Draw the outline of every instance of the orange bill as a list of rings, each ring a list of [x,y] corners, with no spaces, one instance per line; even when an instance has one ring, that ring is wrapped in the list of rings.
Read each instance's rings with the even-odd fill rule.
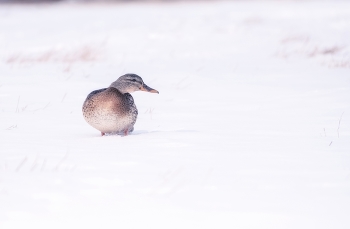
[[[160,93],[156,90],[151,88],[145,84],[143,84],[143,86],[139,89],[142,91],[144,91],[152,93],[158,93],[158,94]]]

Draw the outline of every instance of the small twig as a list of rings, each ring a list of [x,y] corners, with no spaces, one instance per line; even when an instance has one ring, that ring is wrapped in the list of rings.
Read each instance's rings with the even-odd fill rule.
[[[44,170],[46,163],[46,158],[45,160],[44,158],[43,163],[40,170],[42,172]]]
[[[329,145],[330,147],[332,144],[332,140]]]
[[[17,167],[15,171],[18,172],[25,163],[27,161],[27,157],[25,157],[20,163]]]
[[[71,167],[69,172],[74,172],[76,170],[77,166],[76,164]]]
[[[26,107],[22,107],[22,112],[23,112],[27,109],[28,105],[24,106]]]
[[[145,114],[148,113],[150,114],[152,120],[152,115],[155,108],[151,108],[153,107],[149,108],[145,111]]]
[[[337,131],[338,135],[338,139],[339,137],[339,131],[341,122],[343,115],[345,112],[346,111],[344,111],[341,116],[339,120]]]
[[[152,117],[153,111],[155,108],[150,108],[150,112],[151,120],[154,119]]]
[[[35,170],[38,164],[37,162],[38,158],[38,155],[37,155],[30,170],[32,172]]]
[[[15,114],[16,113],[20,112],[19,111],[18,108],[20,100],[20,96],[19,95],[18,100],[16,110]]]
[[[43,110],[47,108],[49,106],[50,102],[48,102],[48,104],[44,107],[42,108]]]
[[[7,128],[6,130],[11,130],[17,128],[17,124],[16,124],[14,125],[13,125]]]
[[[37,166],[37,162],[34,162],[32,167],[31,167],[30,171],[33,172]]]
[[[63,102],[67,94],[67,92],[66,92],[63,97],[61,101],[61,104]]]
[[[50,104],[50,102],[48,102],[43,108],[39,108],[31,111],[36,112],[37,111],[46,109]]]
[[[61,166],[61,164],[65,161],[68,156],[69,152],[69,148],[64,156],[61,160],[60,162],[59,160],[59,162],[54,169],[56,171],[58,171],[60,166]]]

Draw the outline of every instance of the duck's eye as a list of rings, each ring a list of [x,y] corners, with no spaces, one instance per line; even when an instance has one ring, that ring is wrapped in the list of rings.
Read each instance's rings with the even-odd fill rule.
[[[133,82],[136,82],[136,79],[132,79]]]

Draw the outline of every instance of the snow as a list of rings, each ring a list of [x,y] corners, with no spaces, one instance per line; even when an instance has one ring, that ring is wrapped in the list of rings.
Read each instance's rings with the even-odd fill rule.
[[[89,4],[61,3],[49,5],[1,5],[0,13],[0,227],[5,229],[20,228],[257,228],[350,228],[350,1],[215,1],[204,2]],[[117,135],[103,137],[84,121],[81,110],[85,98],[91,91],[108,86],[121,75],[127,73],[135,73],[141,76],[147,85],[159,91],[160,95],[142,92],[132,93],[140,113],[133,133],[125,138]]]

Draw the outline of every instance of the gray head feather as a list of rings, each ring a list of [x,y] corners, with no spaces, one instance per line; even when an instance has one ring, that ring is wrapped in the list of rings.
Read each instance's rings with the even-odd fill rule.
[[[122,94],[126,93],[130,93],[136,91],[144,91],[154,93],[159,93],[158,91],[153,89],[149,87],[145,84],[144,83],[141,77],[135,74],[125,74],[117,79],[117,80],[110,85],[110,87],[113,87],[119,90]]]
[[[117,79],[117,80],[110,85],[110,87],[113,87],[117,89],[122,93],[130,93],[136,91],[141,90],[142,87],[144,83],[141,77],[135,74],[125,74]]]

